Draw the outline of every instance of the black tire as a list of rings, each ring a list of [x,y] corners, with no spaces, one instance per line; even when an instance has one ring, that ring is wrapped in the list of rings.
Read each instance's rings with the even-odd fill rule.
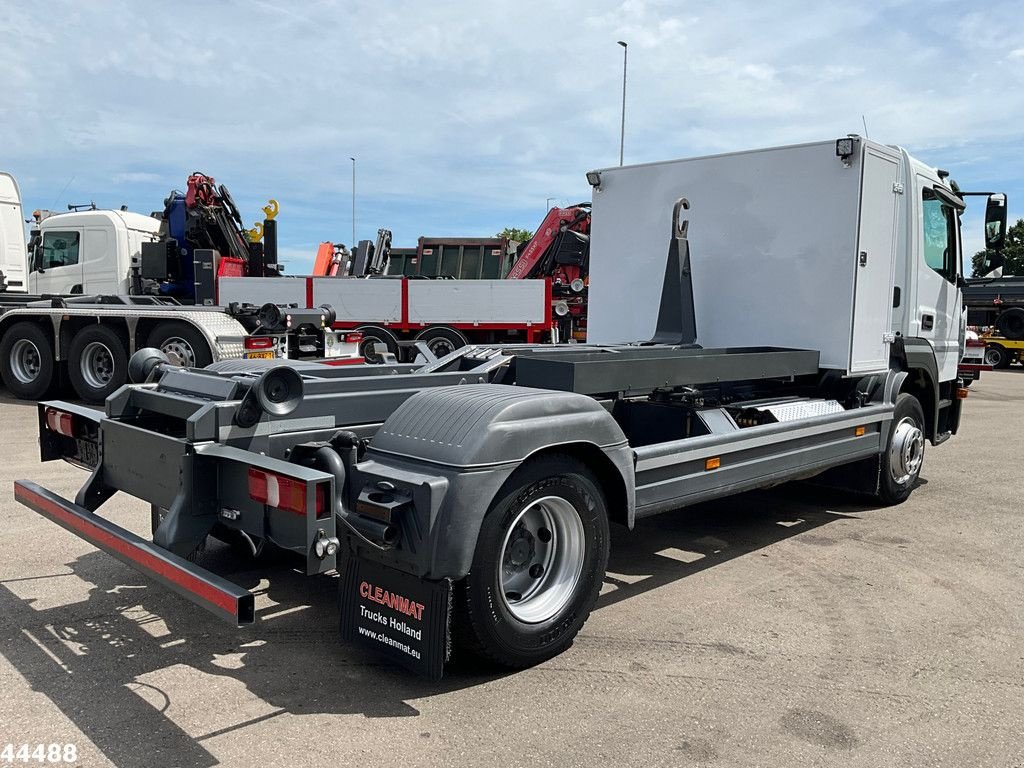
[[[523,668],[543,662],[568,648],[591,612],[600,590],[608,560],[609,530],[607,506],[596,477],[580,462],[565,455],[550,455],[523,465],[506,483],[484,517],[469,575],[456,586],[457,640],[463,649],[506,667]],[[535,531],[515,525],[516,521],[531,514],[550,521],[555,531],[544,538],[545,525],[537,526]],[[506,591],[524,582],[536,593]],[[533,573],[541,559],[550,566],[541,576]],[[566,555],[560,559],[556,553],[561,545]]]
[[[998,344],[991,343],[987,345],[984,357],[984,363],[991,366],[996,369],[1003,369],[1008,368],[1011,363],[1011,356],[1005,348]]]
[[[91,325],[77,331],[71,342],[68,355],[68,376],[75,391],[82,400],[99,404],[128,381],[128,358],[124,339],[110,327],[99,325]]]
[[[464,346],[468,345],[468,341],[462,333],[454,329],[442,326],[426,328],[417,335],[416,339],[424,342],[430,350],[433,355],[439,359]]]
[[[16,397],[21,399],[36,400],[44,398],[52,389],[55,383],[56,366],[52,342],[46,332],[36,324],[31,322],[20,322],[7,329],[0,344],[0,374],[7,389]]]
[[[999,317],[997,321],[997,328],[1001,335],[1010,340],[1024,340],[1024,308],[1016,307],[1005,310]]]
[[[157,348],[164,352],[173,364],[187,367],[204,368],[213,362],[210,346],[203,334],[193,326],[177,321],[172,321],[159,324],[148,335],[145,346]]]
[[[884,505],[895,505],[904,502],[916,487],[923,465],[926,440],[924,436],[925,424],[923,410],[917,398],[907,393],[900,393],[896,401],[891,431],[881,458],[878,497]]]
[[[363,341],[359,343],[359,355],[370,363],[383,363],[385,359],[374,351],[373,345],[377,343],[384,344],[389,352],[398,358],[399,352],[398,338],[389,330],[380,326],[366,325],[355,329],[363,334]]]

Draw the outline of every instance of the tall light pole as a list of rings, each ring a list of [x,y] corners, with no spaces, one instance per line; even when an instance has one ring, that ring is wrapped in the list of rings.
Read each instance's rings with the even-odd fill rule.
[[[551,205],[551,201],[557,199],[552,197],[547,197],[546,200],[545,211],[545,215],[550,209]]]
[[[352,164],[352,234],[351,247],[354,251],[356,244],[356,183],[356,160],[354,157],[350,157]]]
[[[621,127],[620,138],[620,166],[624,165],[624,137],[625,119],[626,97],[627,58],[628,56],[628,44],[621,40],[617,43],[623,48],[623,68],[622,91]]]

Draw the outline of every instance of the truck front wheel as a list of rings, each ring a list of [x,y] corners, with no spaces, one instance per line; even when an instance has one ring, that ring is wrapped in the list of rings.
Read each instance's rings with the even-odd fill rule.
[[[535,665],[560,653],[570,645],[595,605],[607,564],[609,544],[608,510],[597,480],[585,466],[569,456],[555,455],[533,461],[518,469],[489,510],[483,521],[470,573],[459,586],[457,619],[463,647],[504,666],[519,668]]]
[[[925,447],[924,414],[920,403],[912,394],[900,393],[896,401],[892,428],[882,457],[878,496],[885,505],[899,504],[907,499],[917,484],[923,464]]]
[[[21,399],[37,400],[47,396],[54,383],[56,367],[52,343],[46,333],[37,324],[30,322],[19,322],[6,330],[3,335],[3,340],[0,344],[0,374],[7,389],[15,396]]]
[[[95,403],[102,402],[111,394],[127,382],[127,372],[128,358],[124,342],[114,329],[100,325],[93,325],[79,330],[75,335],[69,348],[68,375],[74,389],[82,400]]]

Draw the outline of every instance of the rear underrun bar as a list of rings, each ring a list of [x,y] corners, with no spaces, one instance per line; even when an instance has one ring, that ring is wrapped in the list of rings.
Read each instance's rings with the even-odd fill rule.
[[[151,543],[72,502],[30,481],[20,480],[15,482],[15,499],[26,506],[177,593],[221,618],[239,625],[254,623],[254,596],[247,590]]]

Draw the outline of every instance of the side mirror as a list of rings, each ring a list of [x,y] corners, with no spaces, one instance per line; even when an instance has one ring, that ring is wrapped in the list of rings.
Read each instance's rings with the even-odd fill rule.
[[[1002,250],[1005,241],[1007,218],[1007,199],[1005,194],[999,193],[989,194],[986,207],[985,220],[985,241],[986,249],[996,251]]]
[[[34,232],[28,245],[28,250],[30,266],[29,269],[30,272],[37,271],[42,272],[42,258],[43,254],[42,249],[42,239],[38,232]]]

